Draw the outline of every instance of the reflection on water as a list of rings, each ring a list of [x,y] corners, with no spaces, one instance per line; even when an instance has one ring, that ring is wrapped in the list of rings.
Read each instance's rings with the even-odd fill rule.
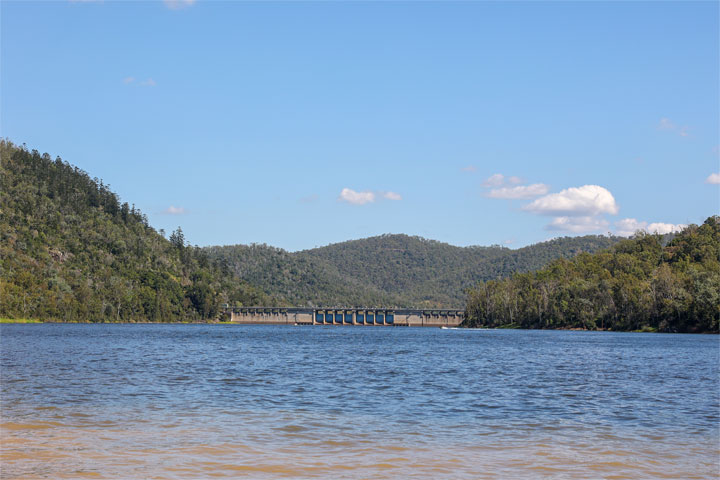
[[[478,331],[394,328],[153,325],[4,325],[0,327],[2,354],[2,406],[0,474],[3,478],[290,478],[326,477],[331,478],[717,478],[719,474],[718,337],[570,332]]]

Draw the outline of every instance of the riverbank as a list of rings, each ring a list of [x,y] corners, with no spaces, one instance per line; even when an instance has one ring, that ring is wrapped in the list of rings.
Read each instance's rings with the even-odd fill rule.
[[[0,324],[20,323],[21,324],[43,323],[46,323],[41,320],[35,319],[16,319],[4,318],[0,318]]]
[[[235,323],[227,321],[212,320],[202,321],[160,322],[156,322],[144,320],[136,321],[104,322],[78,321],[66,321],[54,319],[45,320],[35,319],[18,319],[0,318],[0,324],[98,324],[155,325],[186,325],[190,324],[203,325],[249,325],[247,324]],[[658,333],[673,334],[677,333],[696,334],[710,334],[717,335],[718,331],[676,332],[661,331],[650,327],[645,327],[641,329],[633,330],[591,329],[586,329],[574,327],[535,329],[524,329],[517,324],[511,324],[494,327],[467,327],[459,326],[453,328],[462,329],[503,330],[518,330],[531,331],[536,330],[559,331],[596,332],[637,333]],[[333,326],[353,326],[351,325],[330,325]]]
[[[0,324],[41,324],[45,323],[64,324],[169,324],[228,324],[231,322],[213,321],[192,321],[170,322],[156,322],[143,320],[141,321],[130,321],[108,322],[102,322],[80,321],[76,320],[68,321],[53,319],[44,320],[36,319],[20,319],[0,318]]]

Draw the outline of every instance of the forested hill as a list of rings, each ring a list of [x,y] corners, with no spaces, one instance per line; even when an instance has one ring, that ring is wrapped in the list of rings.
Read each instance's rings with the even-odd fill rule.
[[[506,279],[483,282],[470,291],[467,306],[467,326],[509,326],[523,328],[566,328],[661,331],[666,332],[718,332],[720,321],[720,217],[714,216],[707,219],[701,226],[691,225],[667,243],[658,235],[637,234],[634,238],[622,241],[610,250],[592,254],[583,254],[572,260],[556,260],[545,268],[532,273],[518,274]]]
[[[592,252],[612,246],[620,239],[603,236],[590,236],[558,239],[515,250],[499,247],[459,247],[436,241],[404,235],[383,235],[294,253],[263,245],[212,247],[206,249],[210,257],[226,263],[237,276],[261,288],[267,293],[295,305],[323,305],[425,307],[456,307],[465,305],[466,290],[482,280],[506,277],[516,272],[524,272],[541,268],[554,259],[573,257],[582,252]]]
[[[120,200],[105,184],[59,158],[52,160],[49,155],[20,148],[7,141],[1,141],[0,147],[0,317],[69,321],[183,321],[216,318],[221,302],[259,304],[272,302],[268,297],[246,283],[236,279],[199,249],[187,245],[180,229],[168,240],[149,226],[145,215]]]
[[[385,235],[294,253],[262,245],[199,248],[188,245],[179,229],[167,239],[149,225],[146,216],[129,204],[121,201],[104,183],[66,162],[1,140],[0,151],[0,317],[69,321],[186,321],[218,318],[220,305],[328,305],[407,307],[462,307],[466,301],[465,290],[481,281],[537,269],[557,258],[570,258],[581,252],[593,252],[613,245],[618,239],[599,236],[563,238],[516,250],[498,247],[457,247],[435,241],[403,235]]]

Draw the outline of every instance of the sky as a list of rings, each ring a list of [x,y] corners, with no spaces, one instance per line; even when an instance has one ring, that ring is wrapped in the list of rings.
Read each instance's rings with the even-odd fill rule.
[[[147,214],[152,225],[169,233],[179,226],[194,246],[265,243],[293,251],[387,233],[417,235],[461,246],[498,244],[515,248],[561,236],[592,234],[630,235],[639,229],[664,233],[720,213],[719,3],[715,2],[377,2],[89,1],[1,1],[0,6],[0,136],[63,159],[105,181],[122,198]]]

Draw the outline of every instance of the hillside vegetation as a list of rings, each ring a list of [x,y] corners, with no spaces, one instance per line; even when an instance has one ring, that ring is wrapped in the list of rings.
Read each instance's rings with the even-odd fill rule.
[[[592,252],[612,246],[620,239],[601,236],[562,238],[515,250],[499,247],[458,247],[437,241],[404,235],[382,235],[294,253],[264,245],[212,247],[206,249],[210,257],[226,263],[236,276],[256,285],[268,294],[282,299],[289,304],[325,306],[339,305],[356,306],[438,307],[461,308],[465,303],[467,290],[479,281],[505,277],[517,272],[525,272],[540,268],[556,258],[570,258],[582,252]]]
[[[0,318],[70,321],[193,321],[219,318],[221,304],[244,305],[462,308],[467,304],[468,326],[517,326],[527,328],[609,328],[618,330],[717,331],[720,312],[720,255],[718,217],[711,217],[701,226],[691,226],[673,239],[645,234],[629,240],[600,236],[561,238],[515,250],[499,247],[459,247],[408,235],[384,235],[293,253],[261,244],[199,248],[188,245],[180,228],[167,237],[151,228],[145,215],[120,199],[102,182],[66,162],[2,140],[0,152]]]
[[[533,273],[517,274],[505,279],[482,282],[469,292],[467,307],[467,326],[510,326],[524,328],[567,328],[662,331],[667,332],[718,332],[720,317],[720,217],[714,216],[707,219],[701,226],[691,225],[664,245],[662,236],[638,233],[634,238],[622,241],[612,249],[594,254],[582,254],[572,260],[560,259]]]
[[[219,307],[224,302],[254,304],[270,303],[270,299],[258,290],[235,278],[198,248],[187,245],[181,230],[174,232],[169,241],[149,226],[146,216],[117,197],[103,182],[61,160],[2,141],[0,147],[0,317],[69,321],[180,321],[210,319],[217,316]]]
[[[236,278],[241,278],[256,285],[269,295],[278,298],[283,304],[299,306],[357,305],[397,305],[400,299],[378,289],[344,277],[328,262],[294,254],[271,246],[254,244],[217,247],[209,247],[205,249],[209,257],[226,265],[228,269],[233,272]]]

